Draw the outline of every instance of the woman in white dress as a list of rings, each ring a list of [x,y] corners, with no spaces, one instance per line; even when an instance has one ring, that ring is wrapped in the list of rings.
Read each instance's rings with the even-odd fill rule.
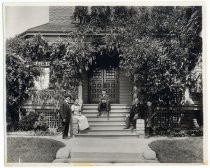
[[[73,112],[73,118],[77,120],[79,126],[79,130],[81,131],[89,128],[89,126],[87,118],[83,115],[81,114],[82,106],[83,105],[79,104],[79,99],[77,98],[74,103],[71,107],[71,111]]]

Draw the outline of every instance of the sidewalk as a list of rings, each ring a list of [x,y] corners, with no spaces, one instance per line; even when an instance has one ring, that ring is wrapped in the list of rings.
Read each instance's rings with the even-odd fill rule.
[[[103,163],[158,163],[155,152],[150,149],[148,145],[151,142],[157,139],[157,138],[141,139],[137,138],[74,138],[65,140],[61,139],[61,136],[57,136],[52,138],[53,139],[65,143],[66,147],[57,152],[56,160],[53,162],[60,163],[73,163],[71,164],[85,163],[87,164],[94,163],[98,164]],[[166,139],[164,138],[158,138],[159,139]],[[70,153],[68,156],[68,151]],[[65,154],[63,154],[66,153],[66,157]]]

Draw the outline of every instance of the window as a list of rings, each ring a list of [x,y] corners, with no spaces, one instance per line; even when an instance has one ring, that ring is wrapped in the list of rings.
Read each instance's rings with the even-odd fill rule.
[[[50,68],[48,67],[43,67],[42,69],[41,67],[41,72],[39,78],[38,76],[37,80],[34,81],[35,87],[36,90],[40,90],[47,89],[49,87],[50,73]]]

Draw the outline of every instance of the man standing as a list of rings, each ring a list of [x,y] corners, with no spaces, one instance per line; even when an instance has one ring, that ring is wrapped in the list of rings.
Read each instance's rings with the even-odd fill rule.
[[[147,103],[147,107],[146,112],[144,117],[145,121],[145,137],[148,138],[149,138],[150,135],[152,131],[152,120],[155,114],[154,112],[154,108],[151,101],[148,101]]]
[[[105,90],[102,90],[102,93],[99,98],[98,110],[98,114],[97,117],[101,116],[101,113],[103,109],[106,109],[107,113],[107,117],[109,118],[109,114],[110,108],[111,110],[109,96],[107,95]]]
[[[142,100],[138,101],[140,100],[137,98],[135,98],[134,103],[130,111],[130,113],[128,123],[126,127],[125,128],[125,129],[129,129],[130,127],[131,122],[133,126],[132,130],[133,129],[136,129],[136,120],[142,118],[143,118],[145,111],[145,105],[144,105]]]
[[[70,121],[71,110],[69,106],[70,100],[69,96],[68,98],[67,96],[64,101],[61,103],[60,108],[60,114],[62,122],[63,135],[63,139],[67,139],[68,138],[68,134]]]

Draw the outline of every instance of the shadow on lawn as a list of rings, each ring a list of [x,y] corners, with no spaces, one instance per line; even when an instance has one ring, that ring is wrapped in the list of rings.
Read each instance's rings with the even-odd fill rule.
[[[158,159],[160,163],[203,163],[203,137],[191,137],[186,139],[182,140],[184,139],[158,140],[153,142],[149,144],[150,148],[155,151]]]
[[[66,145],[62,143],[54,140],[42,138],[34,138],[12,137],[8,137],[7,140],[7,163],[20,163],[18,162],[25,163],[47,163],[51,162],[55,159],[56,155],[56,153],[60,148],[65,146]]]

